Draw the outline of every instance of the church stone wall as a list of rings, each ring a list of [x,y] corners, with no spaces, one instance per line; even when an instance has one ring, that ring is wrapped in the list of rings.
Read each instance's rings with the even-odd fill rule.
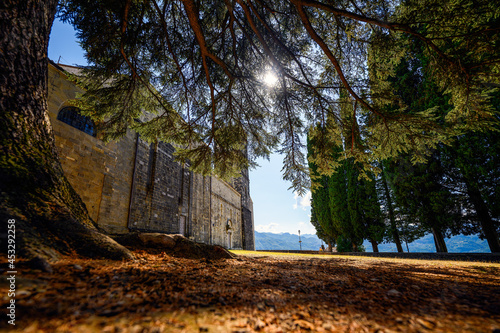
[[[134,135],[130,134],[120,141],[115,143],[105,144],[100,140],[57,120],[57,113],[64,107],[69,105],[69,100],[74,99],[77,92],[82,92],[68,80],[65,74],[49,65],[49,97],[48,101],[49,113],[55,137],[55,141],[62,167],[68,180],[85,204],[91,218],[98,222],[111,232],[126,232],[130,193],[130,184],[132,176],[133,157],[135,153],[135,146],[133,142]]]
[[[253,203],[251,199],[249,191],[250,187],[249,182],[249,175],[248,170],[244,170],[241,175],[241,177],[233,179],[232,186],[240,193],[241,197],[242,232],[243,244],[243,249],[248,250],[255,250],[254,230],[253,211]]]
[[[191,238],[195,241],[210,244],[211,238],[211,186],[212,178],[198,174],[193,174],[193,180],[191,186],[191,208],[189,222],[190,220],[189,229]]]
[[[189,165],[182,165],[174,161],[175,148],[171,145],[162,142],[150,143],[143,140],[135,133],[129,133],[119,141],[106,144],[99,139],[77,129],[57,119],[58,112],[81,92],[66,76],[64,71],[79,70],[68,66],[58,67],[52,63],[49,67],[49,114],[55,136],[56,144],[63,169],[70,183],[83,200],[92,219],[109,232],[114,233],[124,233],[130,230],[149,231],[168,233],[181,233],[198,242],[220,245],[233,248],[253,248],[253,232],[252,207],[249,192],[248,173],[229,184],[215,177],[204,176],[188,171]]]
[[[180,222],[181,213],[187,222],[189,202],[187,197],[189,193],[189,184],[191,176],[180,164],[174,161],[173,154],[175,150],[173,146],[162,142],[149,144],[139,138],[132,188],[132,197],[130,211],[129,228],[147,231],[159,231],[167,233],[181,233]],[[182,233],[186,234],[186,227]]]
[[[212,242],[215,244],[219,244],[231,248],[242,248],[241,210],[241,198],[240,194],[225,182],[215,177],[212,177],[211,205],[212,221]]]

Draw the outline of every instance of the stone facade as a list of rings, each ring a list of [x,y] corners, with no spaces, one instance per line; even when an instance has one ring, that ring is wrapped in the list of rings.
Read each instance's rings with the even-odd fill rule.
[[[234,179],[232,183],[233,188],[241,194],[241,213],[242,223],[241,223],[243,230],[242,229],[243,240],[244,244],[251,244],[251,247],[245,248],[251,250],[255,250],[254,243],[254,231],[253,208],[253,203],[250,195],[249,176],[248,170],[243,170],[241,177]]]
[[[69,181],[84,202],[92,219],[110,233],[122,233],[130,231],[143,231],[173,234],[182,234],[198,242],[221,245],[230,248],[254,249],[253,209],[249,191],[248,171],[243,172],[243,176],[234,180],[229,184],[215,177],[206,177],[189,171],[189,165],[182,165],[175,161],[173,156],[175,149],[172,145],[162,142],[149,143],[141,139],[137,134],[130,132],[119,141],[106,144],[98,136],[94,137],[58,119],[58,114],[80,90],[67,78],[66,72],[78,71],[78,68],[50,63],[49,68],[49,113],[62,166]]]

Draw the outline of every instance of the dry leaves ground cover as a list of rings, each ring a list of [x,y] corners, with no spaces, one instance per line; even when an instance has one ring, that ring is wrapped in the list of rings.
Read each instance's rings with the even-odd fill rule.
[[[282,256],[262,254],[255,255],[241,254],[235,259],[213,260],[176,258],[161,252],[155,254],[136,250],[137,261],[126,262],[67,258],[51,264],[54,272],[50,273],[30,268],[19,261],[16,285],[16,331],[23,332],[268,332],[299,332],[304,331],[327,332],[492,332],[500,327],[500,264],[382,259],[355,257]],[[8,285],[3,277],[0,287],[1,309],[6,313]],[[13,329],[3,313],[0,330],[8,331]]]

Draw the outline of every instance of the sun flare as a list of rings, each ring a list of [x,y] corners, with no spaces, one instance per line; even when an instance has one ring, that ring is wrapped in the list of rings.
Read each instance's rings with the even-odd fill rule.
[[[266,72],[263,78],[264,83],[269,87],[274,87],[276,84],[278,80],[278,77],[271,71],[267,71],[269,72]]]

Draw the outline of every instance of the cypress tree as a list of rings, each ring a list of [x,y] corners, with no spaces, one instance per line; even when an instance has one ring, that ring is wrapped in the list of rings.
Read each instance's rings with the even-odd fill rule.
[[[319,175],[317,171],[318,167],[314,162],[314,154],[315,140],[308,135],[307,141],[310,177],[314,185],[312,188],[311,197],[311,223],[316,228],[316,232],[319,238],[323,240],[327,243],[330,250],[335,246],[336,240],[339,232],[334,223],[330,208],[329,187],[329,176]],[[317,131],[323,130],[318,126]]]
[[[379,197],[377,192],[376,179],[374,175],[370,174],[370,180],[362,179],[362,184],[361,188],[364,192],[362,196],[363,199],[361,208],[363,215],[363,222],[366,238],[370,241],[374,252],[378,252],[378,246],[384,239],[387,229],[383,222]]]
[[[319,222],[316,215],[316,209],[319,209],[312,204],[313,200],[311,198],[311,217],[310,221],[316,230],[316,235],[327,244],[327,251],[331,251],[336,244],[336,238],[335,236],[331,236],[325,232],[325,231],[322,226]]]

